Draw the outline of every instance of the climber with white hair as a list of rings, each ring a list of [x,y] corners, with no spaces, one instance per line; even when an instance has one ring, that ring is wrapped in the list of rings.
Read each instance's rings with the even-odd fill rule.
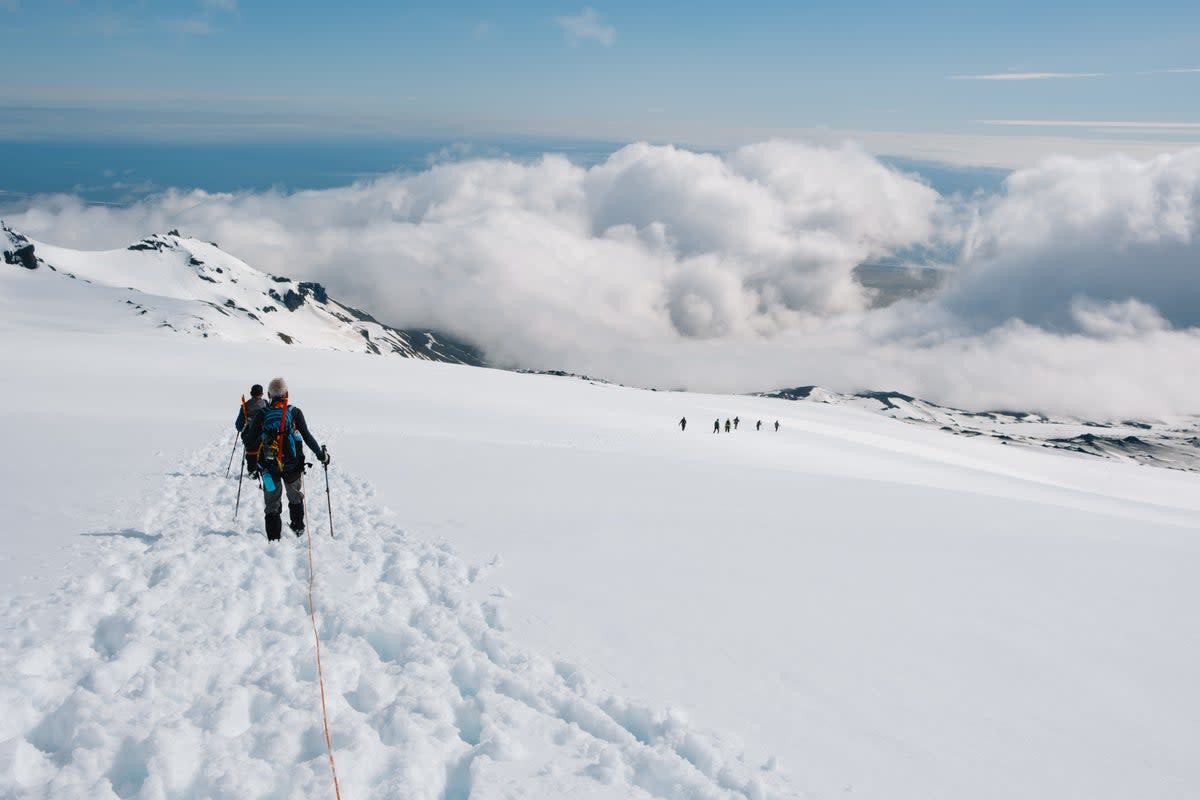
[[[259,443],[258,464],[263,482],[266,532],[269,540],[281,539],[282,522],[281,517],[283,493],[286,489],[289,513],[289,526],[298,538],[305,533],[305,514],[303,484],[305,464],[302,442],[307,445],[323,465],[329,465],[330,456],[326,447],[318,443],[309,430],[303,413],[299,407],[289,404],[288,387],[283,377],[275,377],[268,385],[269,404],[255,414],[245,438]]]

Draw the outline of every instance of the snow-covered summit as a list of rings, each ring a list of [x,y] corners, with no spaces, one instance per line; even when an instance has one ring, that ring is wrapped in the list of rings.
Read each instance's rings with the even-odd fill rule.
[[[211,243],[183,235],[178,230],[152,235],[121,250],[86,252],[36,242],[0,223],[0,243],[6,264],[25,268],[25,282],[43,282],[40,287],[27,286],[31,298],[59,308],[65,280],[79,280],[96,289],[82,297],[76,293],[74,314],[88,313],[85,308],[93,303],[100,316],[110,319],[114,304],[140,324],[181,333],[235,341],[271,341],[314,348],[385,354],[452,363],[478,364],[482,361],[475,349],[430,330],[398,330],[379,322],[367,313],[333,300],[321,284],[262,273]]]

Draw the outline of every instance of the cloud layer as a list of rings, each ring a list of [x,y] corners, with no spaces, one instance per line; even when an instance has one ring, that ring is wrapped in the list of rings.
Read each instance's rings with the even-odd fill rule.
[[[943,198],[918,178],[892,170],[852,146],[820,148],[773,140],[717,155],[661,146],[633,144],[588,170],[555,155],[527,164],[499,158],[440,164],[420,174],[394,175],[338,189],[291,194],[172,191],[127,209],[88,207],[71,197],[44,197],[9,222],[35,238],[76,247],[118,247],[152,232],[179,226],[270,272],[325,281],[332,292],[397,325],[437,327],[478,342],[498,364],[539,368],[563,368],[644,385],[738,392],[817,382],[839,389],[894,388],[957,405],[1022,407],[1105,416],[1161,415],[1200,411],[1200,379],[1186,368],[1200,357],[1200,150],[1149,161],[1055,159],[1011,175],[1002,194],[982,199]],[[935,297],[878,309],[852,275],[857,263],[924,252],[953,254],[958,263],[948,286]]]

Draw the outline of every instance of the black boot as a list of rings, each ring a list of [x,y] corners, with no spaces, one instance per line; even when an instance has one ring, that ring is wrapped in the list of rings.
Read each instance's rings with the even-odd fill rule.
[[[289,504],[288,508],[290,516],[289,526],[298,537],[302,535],[305,531],[304,508],[303,504]]]
[[[273,541],[281,539],[282,522],[280,514],[267,514],[265,517],[265,522],[268,540]]]

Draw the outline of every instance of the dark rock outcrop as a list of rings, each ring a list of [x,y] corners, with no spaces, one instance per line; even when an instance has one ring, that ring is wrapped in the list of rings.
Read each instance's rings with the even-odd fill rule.
[[[31,270],[37,269],[38,264],[37,259],[34,253],[34,247],[31,243],[18,247],[13,250],[5,250],[3,254],[4,259],[7,264],[18,265]]]
[[[38,267],[38,261],[33,243],[29,241],[27,237],[7,227],[7,225],[0,224],[0,243],[3,247],[3,259],[6,264],[21,266],[32,271]]]
[[[779,390],[778,391],[764,394],[763,396],[791,400],[800,400],[808,398],[809,396],[816,387],[812,385]]]
[[[285,306],[288,310],[293,312],[300,308],[304,303],[304,296],[289,288],[286,293],[282,295],[275,289],[270,289],[267,294],[277,302]]]
[[[175,249],[175,245],[156,235],[144,239],[139,242],[129,245],[126,250],[135,251],[153,251],[162,252],[165,250]]]
[[[298,285],[299,291],[302,297],[307,297],[311,296],[316,302],[324,304],[328,301],[328,295],[324,286],[317,282],[300,282]]]

